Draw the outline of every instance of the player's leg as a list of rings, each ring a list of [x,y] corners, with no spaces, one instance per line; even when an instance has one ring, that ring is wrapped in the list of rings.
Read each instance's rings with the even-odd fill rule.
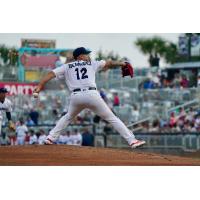
[[[24,145],[24,137],[20,136],[21,137],[17,137],[17,145]]]
[[[107,105],[99,95],[94,95],[92,99],[92,101],[89,106],[89,108],[103,119],[110,123],[117,132],[127,141],[129,145],[133,145],[134,144],[138,141],[135,137],[134,135],[125,125],[118,117],[116,117]],[[144,145],[144,140],[143,143]],[[142,144],[138,145],[139,146]]]
[[[68,110],[66,114],[60,118],[60,119],[57,123],[55,127],[51,130],[47,138],[54,142],[55,141],[59,138],[60,134],[73,120],[84,108],[84,107],[78,104],[75,98],[72,98],[70,101]]]

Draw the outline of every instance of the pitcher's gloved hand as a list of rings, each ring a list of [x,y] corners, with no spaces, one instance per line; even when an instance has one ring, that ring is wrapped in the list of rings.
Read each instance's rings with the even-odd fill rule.
[[[134,74],[134,72],[133,68],[131,64],[127,62],[124,63],[127,64],[123,67],[121,67],[122,77],[128,76],[132,76],[130,77],[132,78]]]

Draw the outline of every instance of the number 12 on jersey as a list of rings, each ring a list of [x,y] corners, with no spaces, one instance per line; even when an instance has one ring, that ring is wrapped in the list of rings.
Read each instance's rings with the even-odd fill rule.
[[[75,72],[76,70],[77,80],[84,79],[88,78],[88,75],[85,73],[87,73],[87,69],[86,68],[82,68],[82,69],[77,68],[76,67]],[[80,75],[81,73],[81,77],[80,79]]]

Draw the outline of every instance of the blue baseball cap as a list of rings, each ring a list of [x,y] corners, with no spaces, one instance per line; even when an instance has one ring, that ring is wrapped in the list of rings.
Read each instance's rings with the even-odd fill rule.
[[[76,48],[73,52],[73,57],[76,59],[79,55],[84,54],[86,55],[92,52],[93,51],[87,50],[87,49],[83,47],[78,47],[80,48]]]
[[[8,93],[8,90],[6,88],[2,87],[1,89],[0,87],[0,93]]]

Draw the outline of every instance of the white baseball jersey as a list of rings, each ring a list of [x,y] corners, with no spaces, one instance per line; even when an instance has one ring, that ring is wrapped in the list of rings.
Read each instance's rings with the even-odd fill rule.
[[[12,110],[12,104],[10,100],[6,98],[5,99],[3,103],[1,101],[0,104],[0,120],[3,119],[3,112],[11,112]]]
[[[38,144],[40,145],[44,144],[44,140],[45,141],[47,136],[45,135],[40,135],[38,139]]]
[[[17,136],[18,137],[25,137],[26,136],[26,132],[28,132],[28,129],[26,125],[21,125],[16,128]]]
[[[68,144],[71,139],[70,140],[71,136],[65,135],[60,135],[58,142],[61,144]],[[71,145],[71,142],[70,143]]]
[[[100,61],[76,61],[62,65],[62,66],[53,70],[53,71],[58,79],[60,78],[58,77],[64,76],[65,78],[66,83],[70,91],[72,91],[77,88],[92,87],[96,87],[95,78],[95,73],[100,70],[105,66],[106,62],[107,61],[102,60]]]
[[[73,145],[81,145],[82,143],[82,135],[79,133],[75,134],[74,134],[71,136],[72,138],[71,137]]]
[[[36,135],[35,134],[31,136],[30,135],[30,139],[29,144],[37,144],[37,142],[38,140]]]

